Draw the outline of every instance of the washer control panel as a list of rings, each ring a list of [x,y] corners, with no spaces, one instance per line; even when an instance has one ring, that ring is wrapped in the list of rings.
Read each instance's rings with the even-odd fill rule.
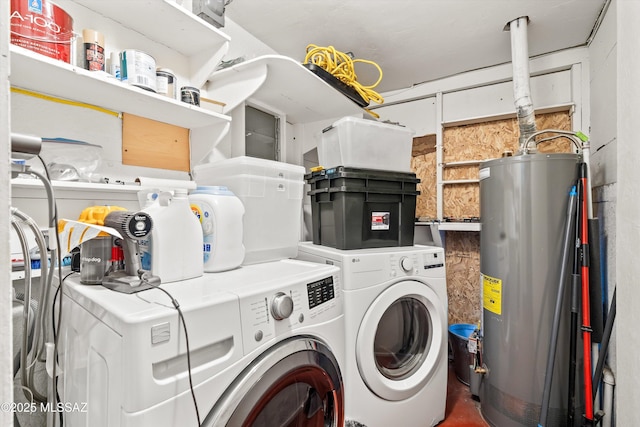
[[[293,313],[294,305],[292,297],[282,292],[278,292],[271,301],[271,311],[272,317],[276,320],[283,320],[287,318]]]
[[[307,284],[307,292],[309,308],[312,309],[335,298],[335,292],[333,276],[330,276],[323,279]]]
[[[338,274],[336,273],[317,279],[291,285],[284,285],[276,290],[263,291],[246,295],[240,295],[240,305],[242,324],[244,349],[246,353],[281,335],[290,334],[293,330],[312,326],[317,323],[321,323],[341,315],[343,311]]]
[[[412,258],[406,256],[402,256],[400,260],[400,267],[406,272],[412,272],[414,263]]]

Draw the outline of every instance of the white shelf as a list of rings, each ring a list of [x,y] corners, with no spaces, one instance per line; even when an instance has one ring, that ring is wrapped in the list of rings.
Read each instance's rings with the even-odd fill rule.
[[[207,77],[216,67],[229,48],[230,37],[200,18],[171,0],[72,0],[75,2],[100,15],[108,17],[124,27],[131,29],[182,54],[188,58],[192,72],[191,80],[192,86],[201,87],[205,82]]]
[[[481,231],[481,223],[477,222],[441,222],[439,225],[439,230],[444,231]]]
[[[12,271],[11,274],[11,279],[12,281],[25,279],[25,271],[23,270],[21,271]],[[39,278],[41,274],[41,270],[39,269],[32,269],[31,272],[31,277],[32,279],[37,278]]]
[[[482,160],[472,160],[468,161],[458,161],[441,163],[443,167],[452,167],[465,166],[469,166],[478,165],[484,161]]]
[[[479,183],[479,179],[462,179],[460,180],[452,180],[442,181],[442,184],[445,185],[466,184],[473,183]]]
[[[71,198],[80,200],[85,199],[90,200],[98,198],[108,198],[112,199],[114,196],[119,199],[137,201],[137,193],[143,189],[138,185],[128,185],[64,181],[59,181],[53,180],[52,185],[57,198]],[[44,185],[39,179],[19,178],[15,178],[10,181],[12,189],[12,197],[17,198],[21,198],[40,197],[44,195]]]
[[[230,37],[173,1],[167,0],[72,0],[101,15],[109,17],[123,26],[134,30],[186,56],[192,56],[204,51],[221,49],[230,41]]]
[[[246,100],[270,107],[287,116],[287,121],[292,124],[305,123],[363,113],[362,108],[292,58],[279,55],[265,55],[216,72],[209,76],[207,89],[209,93],[215,94],[215,99],[227,104],[223,112],[227,113]]]
[[[97,106],[120,113],[125,112],[162,122],[190,129],[232,121],[229,116],[217,113],[135,87],[119,81],[105,73],[97,73],[88,71],[11,44],[11,72],[10,81],[12,86],[44,94]]]

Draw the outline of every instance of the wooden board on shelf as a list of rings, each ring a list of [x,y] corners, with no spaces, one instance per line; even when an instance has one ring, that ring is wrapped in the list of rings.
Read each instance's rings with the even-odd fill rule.
[[[424,155],[436,152],[436,147],[437,139],[435,134],[431,135],[427,135],[413,138],[412,151],[412,157]]]
[[[480,216],[479,199],[479,185],[475,183],[448,185],[443,188],[443,198],[445,202],[443,206],[443,217],[448,218],[460,219]]]
[[[437,198],[436,175],[436,152],[430,153],[412,157],[411,164],[412,169],[420,180],[418,187],[419,194],[416,199],[416,218],[420,217],[437,218]]]
[[[129,165],[182,171],[189,172],[190,166],[189,129],[176,126],[125,113],[122,120],[122,164]]]
[[[443,180],[446,181],[460,180],[471,179],[479,179],[479,169],[478,165],[463,165],[465,166],[448,167],[443,169]]]

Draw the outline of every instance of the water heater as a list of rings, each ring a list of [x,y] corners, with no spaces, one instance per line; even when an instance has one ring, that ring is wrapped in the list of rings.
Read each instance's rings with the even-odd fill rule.
[[[487,369],[480,387],[481,410],[484,417],[491,425],[503,427],[520,426],[537,426],[540,412],[545,379],[545,373],[562,257],[562,240],[570,191],[576,180],[576,167],[579,157],[574,154],[524,154],[487,161],[480,165],[480,206],[482,226],[480,247],[483,318],[483,361]],[[548,426],[560,426],[566,424],[569,365],[569,326],[570,314],[568,308],[562,317],[549,409]],[[566,294],[564,301],[570,301]]]

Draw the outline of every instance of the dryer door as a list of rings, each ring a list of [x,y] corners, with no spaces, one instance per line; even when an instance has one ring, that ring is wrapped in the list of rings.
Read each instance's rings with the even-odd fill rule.
[[[391,285],[374,300],[365,314],[359,329],[356,344],[356,360],[361,377],[370,389],[382,399],[394,401],[407,399],[423,388],[428,382],[436,366],[443,361],[442,352],[446,351],[446,328],[447,322],[446,305],[428,285],[414,280],[407,280]]]
[[[205,419],[201,426],[214,427],[226,426],[259,427],[342,427],[344,422],[343,387],[341,374],[336,359],[327,346],[319,340],[309,337],[295,337],[278,344],[261,355],[239,375]]]

